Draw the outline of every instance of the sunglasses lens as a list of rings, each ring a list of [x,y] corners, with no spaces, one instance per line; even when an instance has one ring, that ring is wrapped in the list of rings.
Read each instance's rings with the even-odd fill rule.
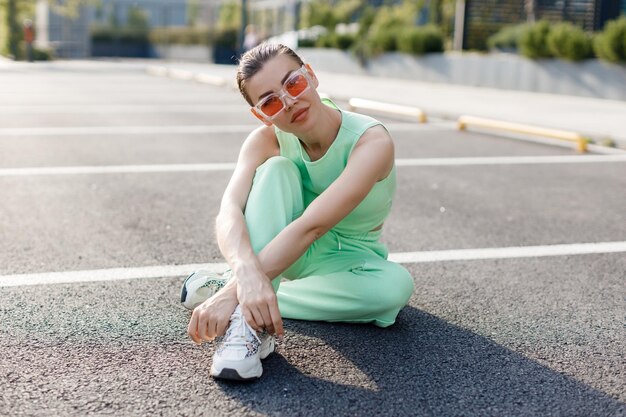
[[[308,86],[308,82],[305,76],[301,74],[298,74],[286,81],[284,88],[287,93],[294,98],[298,96],[303,93]]]
[[[259,109],[267,116],[271,117],[278,113],[278,112],[282,110],[283,106],[282,102],[278,96],[274,95],[267,98],[259,105]]]

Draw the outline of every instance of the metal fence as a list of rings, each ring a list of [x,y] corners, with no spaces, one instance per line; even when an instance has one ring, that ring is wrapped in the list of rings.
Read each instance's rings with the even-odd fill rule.
[[[621,11],[626,9],[626,0],[503,0],[467,0],[466,5],[464,36],[464,49],[486,49],[486,41],[489,36],[495,33],[504,25],[521,23],[528,21],[543,19],[553,22],[570,22],[588,31],[600,30],[606,21],[618,17]]]

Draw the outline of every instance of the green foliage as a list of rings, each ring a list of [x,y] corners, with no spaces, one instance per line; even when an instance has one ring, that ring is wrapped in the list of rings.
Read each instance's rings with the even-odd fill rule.
[[[144,12],[141,8],[134,6],[129,7],[127,22],[126,26],[130,29],[138,31],[148,31],[149,25],[148,18],[145,11]]]
[[[131,6],[128,12],[128,16],[124,26],[120,26],[115,14],[113,12],[110,16],[108,25],[95,25],[90,28],[90,32],[91,40],[95,42],[113,42],[136,43],[147,43],[149,39],[149,21],[146,12],[140,8],[135,6]]]
[[[428,20],[430,23],[438,26],[443,34],[445,38],[452,36],[454,28],[454,21],[456,9],[456,0],[429,0],[429,13]]]
[[[517,25],[509,25],[505,26],[487,39],[487,45],[489,49],[502,50],[517,50],[519,47],[521,35],[527,30],[528,26],[527,24],[519,24]]]
[[[302,10],[300,22],[300,28],[307,28],[317,26],[321,26],[326,28],[330,31],[334,31],[336,26],[341,23],[348,23],[353,22],[366,7],[367,2],[364,0],[348,0],[342,1],[316,0],[305,4]]]
[[[98,0],[66,0],[62,1],[49,1],[50,6],[53,11],[57,14],[66,17],[74,19],[79,15],[81,7],[89,5],[98,4]]]
[[[356,39],[356,34],[345,33],[343,34],[336,34],[335,39],[335,47],[342,50],[347,50],[351,48],[354,44]]]
[[[522,55],[532,59],[553,57],[553,55],[548,47],[547,41],[550,31],[550,23],[546,21],[540,21],[525,28],[522,32],[519,45]]]
[[[317,40],[311,39],[299,39],[298,42],[298,47],[315,47],[317,43]]]
[[[241,23],[241,5],[239,1],[231,1],[223,4],[220,8],[218,20],[218,29],[221,30],[232,29],[236,29],[240,27]]]
[[[365,6],[365,2],[361,0],[345,0],[337,3],[333,8],[333,13],[338,23],[348,23],[353,21],[359,11],[363,10]]]
[[[137,29],[125,27],[121,28],[116,28],[106,25],[108,26],[93,26],[90,31],[91,40],[95,42],[111,42],[118,41],[123,42],[144,43],[148,41],[148,31],[141,29]]]
[[[391,28],[387,29],[380,29],[370,34],[368,38],[371,50],[374,54],[379,54],[385,52],[391,52],[397,50],[397,40],[399,36],[402,32],[402,28]]]
[[[314,43],[315,46],[321,48],[334,48],[335,43],[334,38],[337,35],[333,32],[327,32],[327,33],[320,36]]]
[[[23,39],[23,28],[22,24],[25,19],[29,19],[34,20],[35,12],[35,2],[31,1],[7,0],[0,0],[0,53],[6,54],[16,59],[25,59],[24,50],[21,46]]]
[[[6,22],[8,30],[7,48],[10,55],[16,58],[19,58],[19,43],[22,37],[22,34],[20,26],[17,21],[17,0],[7,0]]]
[[[214,45],[232,49],[237,49],[238,41],[238,29],[234,28],[227,28],[223,29],[219,29],[215,32],[214,37]]]
[[[358,21],[359,28],[357,33],[359,37],[363,37],[367,35],[377,15],[376,10],[372,7],[368,5],[363,11]]]
[[[569,23],[560,23],[551,28],[547,37],[547,42],[550,52],[556,57],[572,61],[580,61],[592,57],[592,42],[590,37],[580,28]]]
[[[208,45],[212,44],[214,37],[214,33],[209,28],[195,27],[165,27],[161,28],[155,28],[150,31],[149,36],[150,42],[156,44],[169,44],[192,45]]]
[[[414,7],[409,6],[405,5],[392,7],[384,6],[379,9],[368,31],[368,38],[373,54],[397,50],[397,40],[402,31],[412,27],[415,19],[415,12]]]
[[[426,25],[428,26],[414,27],[399,32],[397,40],[397,46],[399,51],[411,54],[422,55],[426,53],[443,52],[444,48],[444,37],[439,28],[433,25]]]
[[[368,2],[361,0],[350,0],[339,2],[332,2],[328,0],[317,0],[305,5],[306,9],[302,21],[302,26],[306,28],[318,25],[328,28],[328,32],[317,39],[314,46],[328,48],[335,48],[352,51],[364,66],[369,57],[385,52],[400,50],[404,52],[415,54],[422,54],[430,52],[442,52],[444,48],[444,36],[441,30],[434,25],[415,27],[416,18],[422,2],[407,0],[400,3],[383,6],[376,9],[368,5]],[[437,0],[437,19],[444,19],[443,10],[446,6],[445,13],[449,12],[451,0]],[[358,18],[358,30],[354,33],[345,33],[340,30],[339,23],[352,22]]]
[[[343,50],[347,50],[351,48],[355,42],[356,38],[356,34],[345,33],[341,34],[334,32],[328,32],[328,33],[319,37],[315,43],[315,46],[326,48],[335,48]]]
[[[33,51],[33,57],[35,61],[49,61],[53,59],[54,59],[54,54],[53,50],[49,49],[38,48],[34,48]]]
[[[335,14],[332,6],[329,1],[319,0],[305,4],[302,11],[301,25],[304,27],[322,26],[326,28],[330,31],[333,31],[335,27],[339,22],[338,18]]]
[[[602,60],[615,63],[626,63],[626,16],[621,16],[623,17],[607,23],[602,33],[596,36],[593,45],[594,50],[597,56]]]

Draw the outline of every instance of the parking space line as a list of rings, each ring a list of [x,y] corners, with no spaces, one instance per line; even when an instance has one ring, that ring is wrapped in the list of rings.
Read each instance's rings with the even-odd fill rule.
[[[607,242],[551,245],[535,246],[513,247],[469,249],[435,251],[419,252],[410,252],[394,253],[389,255],[389,259],[395,262],[402,263],[417,263],[451,261],[517,258],[538,257],[609,253],[613,253],[626,252],[626,241],[620,241],[616,242]]]
[[[436,262],[526,258],[591,254],[602,254],[626,252],[626,240],[616,242],[606,242],[515,247],[468,249],[393,253],[389,255],[389,259],[395,262],[406,264]],[[226,263],[171,265],[133,268],[119,268],[91,270],[25,274],[20,274],[0,276],[0,287],[5,287],[105,281],[136,279],[163,278],[187,275],[193,271],[200,269],[205,269],[215,272],[222,272],[228,268]]]
[[[262,125],[259,124],[242,124],[240,125],[192,125],[170,126],[103,126],[37,127],[0,128],[0,137],[5,136],[75,136],[112,135],[135,134],[193,134],[248,133]],[[390,131],[412,131],[435,130],[453,130],[454,128],[450,125],[419,125],[415,123],[406,122],[408,123],[389,123],[385,125]]]
[[[133,279],[163,278],[168,277],[189,275],[189,273],[199,269],[209,270],[213,272],[224,272],[229,266],[225,263],[213,263],[211,264],[196,264],[159,266],[128,268],[117,268],[93,270],[74,271],[43,273],[10,275],[0,276],[0,287],[36,285],[104,281],[111,281]]]
[[[250,124],[248,125],[193,125],[171,126],[93,126],[71,127],[51,127],[29,128],[4,128],[0,129],[0,136],[74,136],[78,135],[82,136],[105,135],[125,135],[134,134],[143,135],[148,134],[152,135],[161,134],[203,134],[212,133],[216,134],[223,133],[248,133],[259,126],[259,124]]]
[[[396,165],[401,166],[443,166],[466,165],[506,165],[529,164],[561,164],[584,163],[617,162],[626,162],[626,155],[621,154],[617,155],[567,155],[545,156],[519,156],[511,157],[507,156],[489,157],[469,157],[447,158],[418,158],[396,159]]]
[[[172,164],[138,165],[100,166],[33,167],[0,169],[0,177],[7,176],[61,175],[90,174],[146,173],[173,172],[232,171],[236,163],[207,163],[205,164]],[[442,166],[502,165],[533,164],[566,164],[620,162],[626,162],[626,155],[589,155],[585,156],[573,155],[567,156],[535,156],[513,157],[475,157],[410,159],[402,158],[396,159],[397,167]]]
[[[159,114],[171,112],[199,113],[222,112],[240,112],[247,109],[244,104],[170,104],[154,105],[138,104],[134,105],[118,104],[111,105],[105,104],[90,104],[81,105],[16,105],[6,106],[0,105],[0,114],[36,115],[41,114],[69,114],[114,113],[155,113]]]
[[[226,171],[231,171],[235,168],[235,163],[210,163],[206,164],[182,164],[160,165],[137,165],[115,166],[87,166],[65,167],[46,167],[26,168],[0,169],[0,177],[5,176],[22,176],[45,175],[64,175],[87,174],[107,174],[130,173],[149,173],[182,172]]]

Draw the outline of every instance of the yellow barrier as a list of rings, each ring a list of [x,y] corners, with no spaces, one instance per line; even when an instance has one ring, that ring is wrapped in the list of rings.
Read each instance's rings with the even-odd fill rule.
[[[574,142],[578,151],[582,153],[587,152],[587,139],[580,134],[575,132],[553,129],[502,121],[471,116],[461,116],[458,120],[458,130],[466,130],[469,125],[487,129],[502,130],[518,133],[536,136],[545,137]]]
[[[425,123],[427,120],[425,113],[421,109],[414,107],[398,105],[380,102],[357,98],[353,98],[349,100],[349,107],[351,111],[358,109],[363,109],[392,114],[412,117],[416,118],[421,123]]]

